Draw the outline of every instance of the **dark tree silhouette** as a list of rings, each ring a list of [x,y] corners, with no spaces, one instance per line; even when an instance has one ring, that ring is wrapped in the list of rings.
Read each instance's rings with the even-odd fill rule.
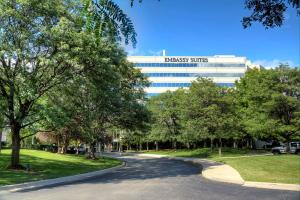
[[[252,14],[250,16],[246,17],[243,18],[242,23],[244,28],[247,28],[251,26],[253,22],[260,22],[266,28],[271,28],[278,27],[282,25],[285,19],[284,13],[285,13],[288,7],[288,6],[292,6],[293,8],[297,9],[298,13],[299,16],[300,12],[300,0],[246,0],[245,3],[245,8],[251,10],[252,10]]]

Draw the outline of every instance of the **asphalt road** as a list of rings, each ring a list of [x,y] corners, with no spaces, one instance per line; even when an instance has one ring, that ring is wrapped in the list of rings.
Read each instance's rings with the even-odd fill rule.
[[[0,194],[0,200],[186,200],[238,200],[267,199],[274,200],[278,199],[287,200],[300,200],[299,192],[260,189],[243,187],[238,185],[222,183],[207,180],[201,177],[200,172],[200,168],[191,164],[180,161],[164,159],[143,158],[129,157],[123,157],[127,162],[126,167],[112,173],[70,184],[58,185],[37,189],[4,194]]]

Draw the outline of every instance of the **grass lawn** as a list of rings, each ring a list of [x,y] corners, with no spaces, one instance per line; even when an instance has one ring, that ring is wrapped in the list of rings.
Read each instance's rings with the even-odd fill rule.
[[[152,154],[156,154],[173,156],[178,157],[188,157],[207,158],[218,158],[219,156],[218,151],[219,150],[215,149],[211,152],[210,148],[202,148],[200,149],[188,150],[184,149],[180,150],[167,150],[151,151],[145,152],[143,153]],[[257,154],[268,153],[265,151],[261,151],[245,149],[237,149],[225,148],[223,149],[222,150],[222,157],[227,157],[244,156]]]
[[[268,153],[264,151],[245,150],[235,149],[224,149],[222,153],[222,157],[219,157],[217,149],[212,152],[207,148],[201,148],[203,149],[187,150],[171,150],[149,151],[143,153],[152,154],[157,154],[173,156],[178,157],[190,157],[205,158],[225,163],[233,167],[240,173],[244,180],[248,181],[265,182],[283,183],[300,184],[300,155],[290,155],[266,156],[240,157],[243,156],[249,156],[259,154]]]
[[[296,184],[300,184],[300,155],[277,155],[275,156],[248,157],[232,158],[218,158],[214,160],[223,162],[230,165],[234,168],[240,173],[244,180],[248,181],[265,182],[283,183]]]
[[[65,176],[72,175],[94,171],[112,167],[122,163],[118,160],[109,158],[105,158],[93,161],[87,159],[83,156],[79,155],[63,155],[41,151],[31,150],[21,150],[21,162],[23,165],[30,164],[33,172],[10,170],[6,169],[10,161],[10,150],[2,150],[2,153],[0,155],[0,186],[4,185],[34,181],[45,179],[54,178]]]

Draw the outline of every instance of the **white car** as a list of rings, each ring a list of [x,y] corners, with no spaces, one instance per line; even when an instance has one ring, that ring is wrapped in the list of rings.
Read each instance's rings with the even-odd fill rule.
[[[286,146],[285,144],[272,148],[272,153],[275,154],[280,154],[289,153],[296,154],[300,154],[300,142],[289,142]]]

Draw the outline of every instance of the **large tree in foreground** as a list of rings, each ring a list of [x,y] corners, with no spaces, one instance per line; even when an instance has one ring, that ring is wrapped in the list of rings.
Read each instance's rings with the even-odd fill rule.
[[[64,1],[60,0],[47,0],[49,1],[27,0],[17,1],[4,0],[0,2],[0,83],[1,94],[5,100],[5,110],[4,114],[8,119],[12,135],[12,151],[11,168],[20,168],[19,162],[20,140],[20,130],[40,120],[36,116],[39,111],[38,106],[40,98],[46,93],[54,87],[72,77],[75,72],[81,68],[76,63],[76,58],[72,54],[76,54],[77,46],[75,37],[76,29],[73,23],[67,19],[72,18]]]
[[[1,97],[4,101],[4,113],[11,128],[12,136],[12,154],[10,167],[16,169],[22,167],[19,162],[19,156],[21,136],[21,130],[36,123],[43,119],[41,113],[44,104],[43,97],[59,85],[71,79],[94,66],[88,62],[84,63],[79,61],[88,55],[89,50],[87,45],[89,37],[96,37],[99,43],[102,39],[113,43],[113,35],[120,38],[124,33],[125,40],[129,41],[129,38],[135,41],[135,33],[128,19],[124,13],[120,13],[112,4],[105,4],[106,1],[101,1],[103,6],[96,10],[86,10],[83,6],[89,4],[80,4],[81,1],[59,0],[4,0],[0,2],[0,87]],[[97,31],[101,23],[110,24],[100,31]],[[111,54],[109,52],[97,56],[105,58],[110,58]],[[97,12],[97,16],[90,20],[89,16],[92,16],[92,12]]]

